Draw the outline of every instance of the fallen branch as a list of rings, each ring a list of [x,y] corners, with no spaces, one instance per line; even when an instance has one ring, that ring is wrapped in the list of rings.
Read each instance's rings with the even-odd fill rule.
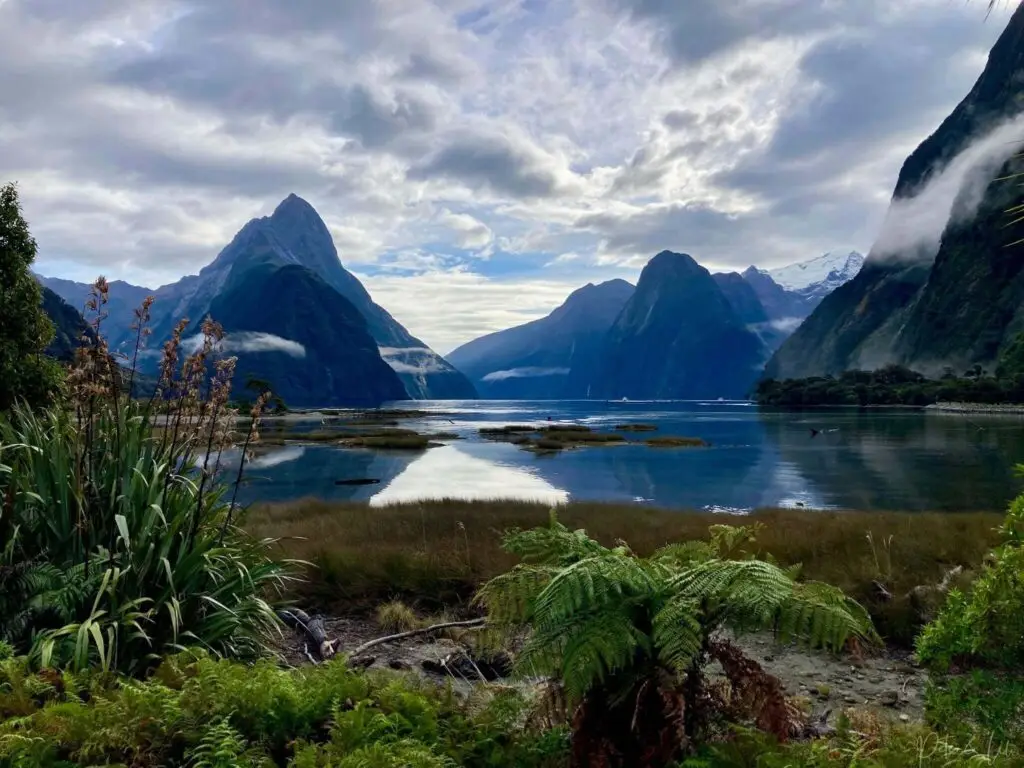
[[[357,657],[374,647],[387,643],[432,633],[451,628],[482,628],[485,624],[485,618],[464,621],[446,622],[382,637],[366,642],[359,646],[349,653],[350,658]]]
[[[278,610],[278,615],[288,626],[303,631],[312,641],[319,654],[320,658],[326,660],[336,654],[336,640],[331,640],[327,638],[325,623],[321,616],[311,617],[300,609]],[[312,659],[307,646],[305,650],[306,655]]]

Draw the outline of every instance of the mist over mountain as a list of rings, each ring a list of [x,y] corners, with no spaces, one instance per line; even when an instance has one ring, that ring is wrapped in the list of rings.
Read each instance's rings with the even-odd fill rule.
[[[796,378],[899,363],[935,375],[948,366],[958,371],[975,364],[990,365],[1013,336],[1024,329],[1024,263],[1009,245],[1006,210],[1017,201],[1018,187],[1004,178],[1024,170],[1021,159],[1010,157],[1021,147],[1019,130],[1024,104],[1020,87],[1024,74],[1024,6],[1019,6],[989,56],[987,65],[971,91],[933,133],[905,160],[884,226],[859,275],[827,297],[770,361],[765,373],[772,378]]]

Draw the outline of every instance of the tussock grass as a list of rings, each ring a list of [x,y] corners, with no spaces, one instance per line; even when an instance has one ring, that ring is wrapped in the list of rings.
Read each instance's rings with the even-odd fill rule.
[[[915,586],[937,584],[952,567],[975,568],[998,540],[995,530],[1003,517],[993,513],[935,513],[827,512],[767,509],[744,516],[668,510],[632,505],[577,502],[560,509],[560,521],[572,528],[583,528],[607,546],[625,538],[638,554],[645,555],[668,543],[708,538],[709,525],[764,523],[758,538],[759,551],[772,554],[782,565],[803,564],[803,577],[836,585],[868,606],[881,633],[893,641],[910,642],[922,620],[920,601],[908,595]],[[255,536],[290,537],[279,545],[287,556],[308,560],[317,566],[298,589],[319,608],[334,612],[352,611],[398,597],[433,610],[465,603],[483,581],[509,569],[517,561],[499,548],[501,532],[511,528],[527,528],[547,523],[549,506],[515,501],[472,502],[448,500],[375,508],[360,504],[302,500],[288,503],[258,505],[250,509],[245,526]],[[894,599],[883,600],[874,582],[883,583]]]
[[[421,622],[414,611],[410,607],[400,600],[393,600],[378,606],[376,613],[376,620],[381,629],[389,633],[395,633],[413,630],[420,626]]]
[[[690,437],[673,437],[666,436],[651,438],[644,441],[647,446],[655,448],[699,447],[708,447],[709,444],[704,440],[700,438]]]

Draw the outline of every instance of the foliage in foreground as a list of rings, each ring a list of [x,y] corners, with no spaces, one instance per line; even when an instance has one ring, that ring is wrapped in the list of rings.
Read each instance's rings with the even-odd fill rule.
[[[918,657],[934,672],[928,696],[928,714],[936,726],[966,742],[1008,744],[1024,751],[1024,681],[1020,678],[1024,661],[1024,494],[1012,502],[1000,531],[1003,541],[991,554],[968,593],[953,589],[935,621],[926,627],[917,644]]]
[[[25,401],[33,405],[42,405],[50,401],[60,387],[60,368],[43,353],[54,335],[54,328],[41,307],[41,289],[30,269],[38,250],[22,214],[16,187],[12,183],[0,187],[0,412],[7,410],[18,401]]]
[[[354,672],[341,659],[317,667],[283,670],[266,661],[251,666],[187,653],[166,659],[149,681],[105,682],[102,678],[68,673],[30,674],[23,658],[0,661],[0,765],[4,768],[39,768],[98,764],[178,767],[278,766],[352,768],[447,768],[457,766],[551,768],[565,764],[567,741],[564,730],[537,732],[522,727],[526,701],[512,690],[485,691],[473,708],[462,705],[451,691],[416,682],[413,678]]]
[[[90,307],[97,313],[89,346],[81,348],[69,377],[70,399],[66,406],[36,412],[17,406],[0,424],[0,639],[41,663],[142,674],[164,654],[194,644],[219,655],[250,656],[261,653],[267,636],[279,627],[277,617],[264,597],[286,577],[285,565],[267,556],[272,542],[254,540],[237,528],[220,479],[221,448],[230,442],[235,414],[226,408],[234,359],[214,360],[221,331],[212,323],[204,323],[205,343],[178,366],[181,325],[165,349],[160,388],[166,428],[157,436],[152,430],[157,407],[128,399],[120,367],[106,349],[100,330],[107,285],[100,279]],[[148,303],[139,312],[139,340],[142,336]]]
[[[723,630],[739,633],[769,629],[781,640],[840,650],[850,641],[875,641],[875,634],[864,608],[827,584],[797,581],[795,572],[746,554],[745,547],[753,541],[756,529],[715,526],[711,544],[692,542],[665,547],[646,559],[635,556],[625,544],[609,549],[580,531],[571,531],[552,517],[549,527],[509,533],[504,545],[524,562],[484,585],[479,595],[492,625],[512,631],[531,630],[516,663],[521,674],[550,676],[562,686],[572,718],[574,764],[661,766],[706,740],[716,720],[731,721],[748,715],[760,728],[785,739],[801,732],[802,714],[786,699],[781,685],[721,634]],[[705,668],[711,659],[720,663],[730,684],[724,689],[708,685]]]

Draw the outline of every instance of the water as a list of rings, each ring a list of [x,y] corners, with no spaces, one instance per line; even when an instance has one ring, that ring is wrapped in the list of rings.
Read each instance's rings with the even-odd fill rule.
[[[247,470],[240,501],[283,500],[312,496],[333,500],[365,501],[375,505],[435,498],[487,499],[516,498],[552,503],[576,500],[642,503],[661,507],[742,511],[769,506],[864,510],[1001,510],[1022,487],[1013,467],[1024,460],[1024,419],[1010,417],[961,416],[900,409],[832,410],[798,413],[765,412],[748,403],[628,402],[445,401],[398,404],[435,414],[401,424],[425,432],[455,432],[463,438],[420,453],[339,449],[324,445],[289,445],[267,450]],[[554,456],[539,456],[509,444],[480,439],[480,427],[525,423],[548,424],[547,418],[606,430],[625,422],[657,424],[658,435],[700,437],[713,444],[707,449],[654,449],[639,443],[646,435],[626,435],[631,445],[573,449]],[[338,486],[336,480],[377,477],[377,485]]]

